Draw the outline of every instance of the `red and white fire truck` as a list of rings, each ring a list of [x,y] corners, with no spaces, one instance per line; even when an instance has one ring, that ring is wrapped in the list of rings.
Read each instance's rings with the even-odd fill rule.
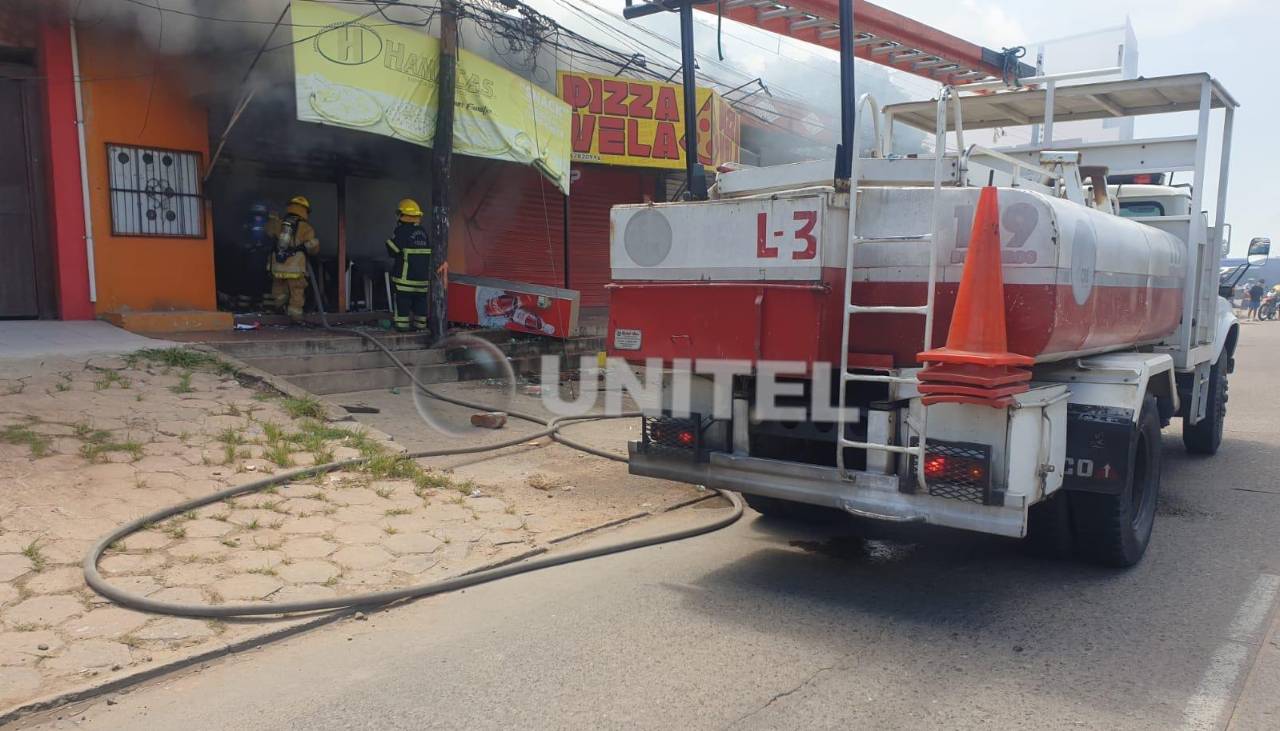
[[[876,521],[922,523],[1016,537],[1109,565],[1130,566],[1143,556],[1152,533],[1161,474],[1161,429],[1180,417],[1184,444],[1191,453],[1211,455],[1219,449],[1239,327],[1218,286],[1219,261],[1229,241],[1224,216],[1234,100],[1214,78],[1195,74],[1104,82],[1044,77],[943,88],[937,100],[878,108],[866,95],[858,103],[859,118],[874,120],[874,140],[857,142],[848,180],[835,179],[831,160],[719,173],[708,200],[620,206],[612,209],[610,355],[692,374],[684,402],[667,401],[644,418],[643,438],[630,444],[630,472],[740,492],[761,513],[797,515],[821,507]],[[1174,113],[1196,118],[1194,135],[1088,143],[1054,139],[1054,123]],[[965,142],[972,130],[1036,126],[1036,144],[997,150]],[[936,155],[891,155],[898,124],[931,133]],[[784,419],[757,409],[767,379],[769,395],[794,406]],[[1222,123],[1220,165],[1207,169],[1211,124]],[[710,370],[733,374],[718,393]],[[1205,212],[1206,192],[1216,191],[1213,221]],[[817,418],[814,405],[829,406],[834,418]],[[1172,185],[1175,172],[1190,185]]]

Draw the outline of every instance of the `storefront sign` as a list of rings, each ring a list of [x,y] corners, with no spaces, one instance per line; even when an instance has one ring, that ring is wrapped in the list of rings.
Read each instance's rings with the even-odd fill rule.
[[[434,139],[437,99],[438,40],[412,28],[380,23],[332,5],[310,0],[293,0],[292,11],[298,120],[375,133],[430,147]],[[568,195],[570,109],[565,103],[532,83],[466,50],[459,50],[454,125],[454,150],[461,154],[533,165]]]
[[[572,107],[572,157],[574,161],[657,168],[679,169],[684,167],[684,106],[680,85],[561,71],[558,76],[559,96]],[[708,167],[738,159],[739,117],[720,96],[709,89],[698,88],[698,159]]]
[[[447,289],[449,321],[564,339],[576,329],[580,296],[577,291],[466,275],[453,275]]]

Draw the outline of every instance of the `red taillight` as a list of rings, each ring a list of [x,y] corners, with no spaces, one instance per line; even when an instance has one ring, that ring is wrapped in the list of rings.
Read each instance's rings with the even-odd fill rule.
[[[1133,184],[1152,184],[1153,176],[1149,174],[1139,174],[1133,176]]]
[[[677,439],[682,446],[690,447],[694,445],[695,439],[695,434],[690,430],[682,430],[677,435]]]
[[[929,478],[935,478],[945,474],[947,467],[947,461],[946,457],[936,456],[927,459],[925,463],[925,476]]]

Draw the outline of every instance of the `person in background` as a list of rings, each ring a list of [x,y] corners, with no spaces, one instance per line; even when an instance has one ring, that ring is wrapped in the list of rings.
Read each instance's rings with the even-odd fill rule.
[[[264,299],[268,261],[274,241],[267,233],[267,228],[271,221],[279,219],[270,209],[265,202],[253,202],[250,207],[248,216],[242,227],[239,249],[242,269],[235,304],[240,311],[248,311],[259,304],[260,300]]]
[[[432,250],[429,236],[421,224],[423,213],[419,205],[415,200],[407,198],[400,201],[397,208],[397,225],[392,235],[386,242],[388,254],[393,260],[391,272],[391,281],[394,288],[394,324],[397,331],[426,330],[429,326],[428,315],[431,281],[431,271],[430,267]],[[441,264],[435,272],[442,276],[442,285],[447,286],[448,262]]]
[[[1264,280],[1258,280],[1248,290],[1249,299],[1248,312],[1249,319],[1257,320],[1258,312],[1261,303],[1262,297],[1266,290]]]
[[[298,320],[302,317],[307,285],[307,256],[315,256],[319,250],[319,242],[313,227],[309,224],[310,203],[304,196],[295,196],[290,200],[283,217],[270,219],[264,228],[276,246],[269,258],[268,267],[272,277],[270,301],[276,308],[284,308],[291,319]]]

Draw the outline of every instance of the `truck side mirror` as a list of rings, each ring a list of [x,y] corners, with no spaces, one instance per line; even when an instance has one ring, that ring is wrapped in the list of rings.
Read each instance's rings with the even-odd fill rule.
[[[1259,265],[1265,263],[1269,257],[1270,245],[1270,239],[1266,237],[1257,237],[1251,240],[1248,248],[1247,259],[1251,265]]]

